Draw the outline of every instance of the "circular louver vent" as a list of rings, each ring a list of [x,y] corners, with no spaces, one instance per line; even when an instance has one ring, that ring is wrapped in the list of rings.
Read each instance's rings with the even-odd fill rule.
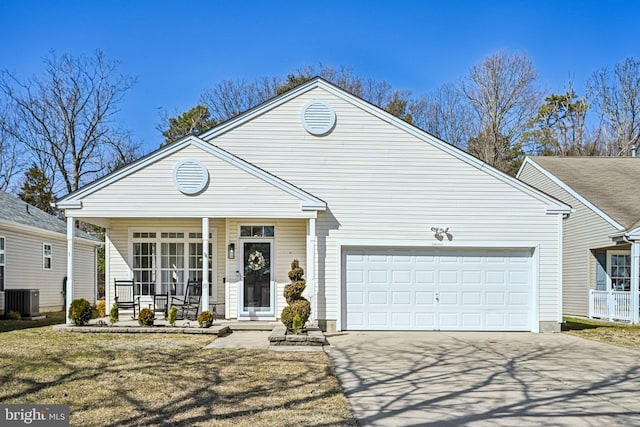
[[[302,122],[305,129],[313,135],[320,136],[329,133],[334,127],[336,119],[336,115],[333,109],[326,102],[318,100],[313,100],[306,104],[302,111]]]
[[[174,182],[179,191],[185,194],[192,195],[198,194],[207,186],[209,179],[209,173],[205,166],[197,160],[193,159],[186,159],[181,161],[175,166],[173,174]]]

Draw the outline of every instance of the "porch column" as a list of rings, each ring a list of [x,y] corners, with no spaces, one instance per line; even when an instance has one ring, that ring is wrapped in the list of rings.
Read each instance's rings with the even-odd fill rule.
[[[639,266],[640,258],[640,242],[634,240],[631,245],[631,281],[630,285],[631,295],[631,323],[640,323],[639,300],[640,264]]]
[[[209,309],[209,248],[208,250],[209,242],[209,218],[202,217],[202,243],[203,247],[202,252],[203,256],[202,269],[202,298],[201,302],[202,306],[201,312],[208,311]]]
[[[73,261],[74,245],[75,221],[73,217],[67,217],[67,269],[66,294],[65,309],[66,323],[70,325],[71,321],[69,314],[70,307],[73,299],[73,272],[74,266]]]
[[[315,276],[316,277],[315,271],[316,259],[316,218],[309,218],[308,222],[307,239],[307,284],[309,288],[310,302],[311,307],[310,322],[313,325],[317,325],[317,297]]]

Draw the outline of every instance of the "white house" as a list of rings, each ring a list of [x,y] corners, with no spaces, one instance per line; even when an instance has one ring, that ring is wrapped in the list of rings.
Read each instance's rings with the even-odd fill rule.
[[[64,222],[53,216],[36,208],[5,192],[0,191],[0,310],[5,311],[5,291],[12,289],[38,289],[39,311],[44,312],[57,311],[63,309],[63,281],[67,273],[67,241],[66,236],[67,228]],[[75,298],[85,298],[94,304],[96,300],[96,248],[102,243],[94,237],[79,231],[76,237],[74,274],[76,278]]]
[[[169,145],[61,199],[57,205],[65,210],[70,226],[76,218],[106,227],[107,283],[132,277],[149,302],[153,293],[181,294],[188,278],[199,279],[211,290],[202,300],[203,309],[213,304],[228,320],[276,319],[284,306],[283,290],[291,261],[298,258],[306,270],[307,293],[312,305],[312,320],[327,330],[498,330],[558,331],[561,318],[561,253],[562,217],[570,207],[499,171],[456,148],[317,77],[197,137],[191,136]],[[113,289],[108,290],[107,305],[113,304]],[[70,227],[69,247],[76,242]]]
[[[640,309],[638,302],[640,267],[640,214],[638,207],[640,196],[636,191],[628,191],[625,197],[620,197],[618,189],[634,189],[640,172],[640,159],[629,157],[528,157],[517,174],[519,179],[572,206],[573,213],[563,223],[563,310],[565,315],[587,316],[640,323]]]

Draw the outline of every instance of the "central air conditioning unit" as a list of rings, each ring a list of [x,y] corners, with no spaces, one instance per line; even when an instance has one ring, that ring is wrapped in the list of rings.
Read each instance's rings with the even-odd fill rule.
[[[11,311],[19,312],[22,317],[35,317],[40,315],[39,310],[39,295],[40,291],[37,289],[5,289],[5,315]]]

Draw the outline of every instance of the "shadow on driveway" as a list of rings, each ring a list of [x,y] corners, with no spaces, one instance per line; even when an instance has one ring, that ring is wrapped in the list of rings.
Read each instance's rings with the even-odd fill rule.
[[[352,333],[330,336],[327,351],[345,392],[361,425],[443,426],[528,426],[591,426],[640,425],[640,352],[560,334],[501,333],[388,332]]]

